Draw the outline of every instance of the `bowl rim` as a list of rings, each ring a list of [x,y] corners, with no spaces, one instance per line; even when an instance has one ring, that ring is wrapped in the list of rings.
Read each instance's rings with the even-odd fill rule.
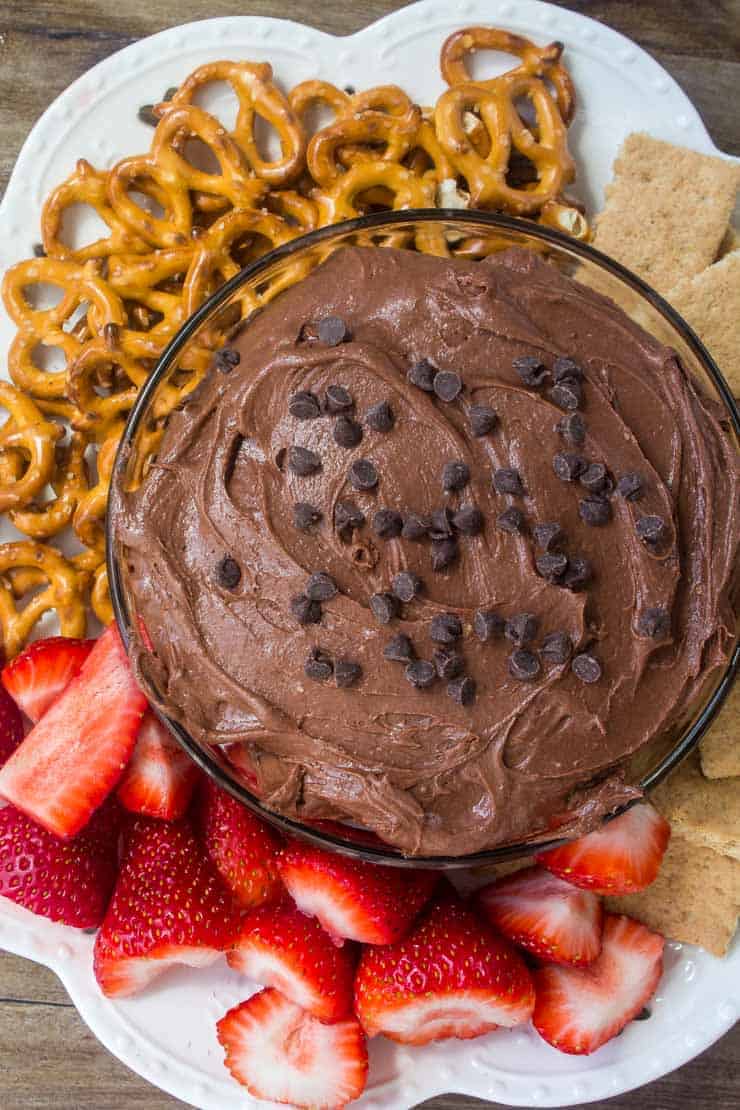
[[[740,436],[740,409],[723,375],[698,336],[678,312],[644,280],[596,248],[556,230],[514,217],[472,209],[425,208],[384,211],[321,227],[287,241],[248,265],[226,282],[185,321],[167,345],[136,398],[121,435],[111,475],[106,518],[106,561],[110,595],[116,623],[128,652],[130,623],[118,560],[114,556],[114,513],[110,512],[112,498],[124,471],[134,437],[162,378],[205,319],[231,297],[234,292],[275,263],[339,235],[382,230],[410,223],[480,223],[488,228],[521,234],[564,249],[597,265],[646,299],[680,335],[710,378],[723,403],[736,436]],[[369,862],[404,868],[430,868],[450,870],[488,865],[543,851],[562,842],[562,838],[505,845],[462,856],[405,856],[396,849],[344,839],[268,809],[246,786],[225,772],[219,763],[193,739],[184,727],[157,707],[150,707],[199,767],[214,781],[253,812],[283,832],[324,848]],[[723,674],[704,707],[654,769],[637,784],[647,795],[696,747],[726,700],[740,667],[740,642],[736,642]],[[637,803],[638,798],[605,817],[607,821]]]

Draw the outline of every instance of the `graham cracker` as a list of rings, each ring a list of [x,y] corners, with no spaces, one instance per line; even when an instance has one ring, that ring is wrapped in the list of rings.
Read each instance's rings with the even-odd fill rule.
[[[659,292],[667,295],[679,277],[698,275],[715,260],[732,215],[740,174],[739,166],[720,158],[701,154],[637,133],[632,133],[625,140],[614,163],[614,181],[607,187],[605,208],[596,220],[594,245],[639,275]]]
[[[701,774],[699,752],[693,752],[673,774],[652,793],[651,800],[670,823],[673,830],[698,845],[740,861],[740,782],[735,778],[707,779]]]
[[[681,278],[666,296],[669,301],[694,329],[711,354],[735,395],[740,395],[740,344],[738,331],[740,318],[740,250],[730,253],[697,276]]]
[[[736,683],[729,695],[717,719],[700,745],[700,754],[701,768],[705,778],[718,779],[734,776],[740,776],[740,683]],[[736,787],[740,791],[740,780]]]
[[[615,912],[629,914],[671,939],[698,945],[717,956],[725,955],[735,930],[740,910],[740,862],[698,845],[674,831],[657,878],[645,891],[635,894],[604,899],[606,907]]]
[[[729,225],[726,231],[719,248],[717,258],[718,260],[735,251],[740,249],[740,234],[735,226]]]

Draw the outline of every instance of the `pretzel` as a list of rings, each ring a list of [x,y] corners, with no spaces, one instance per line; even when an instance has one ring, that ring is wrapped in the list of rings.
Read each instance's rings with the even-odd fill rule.
[[[90,569],[90,564],[96,566],[105,559],[105,529],[104,524],[111,474],[122,429],[121,423],[102,444],[97,457],[98,476],[96,484],[90,487],[84,496],[79,499],[72,522],[76,536],[90,554],[84,560],[85,569]]]
[[[59,622],[61,635],[73,637],[84,636],[86,627],[86,611],[83,593],[87,580],[61,553],[48,546],[26,540],[0,544],[0,621],[6,658],[11,659],[28,640],[34,627],[44,614],[55,610]],[[13,587],[13,572],[29,572],[34,572],[25,578],[30,596],[26,596],[26,589],[19,598]],[[19,583],[24,580],[16,578],[16,590],[20,593]]]
[[[399,163],[407,154],[412,146],[421,122],[420,109],[412,105],[403,116],[372,110],[341,116],[332,124],[318,132],[309,143],[307,153],[307,162],[311,175],[321,188],[330,188],[342,175],[342,167],[337,164],[339,155],[342,160],[354,165],[363,162],[378,162]],[[363,148],[384,144],[385,148],[383,152]]]
[[[94,573],[90,598],[93,611],[100,622],[106,626],[114,620],[114,614],[109,592],[107,570],[106,563],[102,562]]]
[[[538,223],[555,229],[567,234],[571,237],[580,241],[588,241],[591,233],[588,221],[578,206],[566,199],[556,198],[545,203],[538,217]]]
[[[50,482],[55,497],[45,505],[39,505],[33,502],[23,508],[11,509],[9,514],[12,524],[23,534],[36,540],[48,539],[68,526],[78,504],[89,487],[84,455],[88,444],[84,437],[75,432],[67,444],[56,446],[56,463]]]
[[[0,430],[0,456],[8,462],[14,460],[0,481],[0,512],[22,508],[29,504],[50,480],[55,464],[55,444],[63,433],[62,428],[46,419],[36,404],[26,395],[9,383],[0,380],[0,405],[8,411],[10,417]]]
[[[289,103],[293,112],[305,130],[305,116],[309,109],[316,106],[324,106],[332,111],[336,117],[343,115],[350,109],[351,99],[348,94],[329,82],[313,79],[309,79],[293,87],[288,96]]]
[[[107,200],[108,174],[99,172],[84,158],[77,161],[75,170],[66,181],[52,191],[44,203],[41,220],[42,241],[47,256],[62,259],[68,258],[78,262],[104,257],[121,252],[146,251],[148,244],[119,219]],[[75,204],[88,205],[108,227],[111,235],[79,248],[71,248],[60,239],[66,212]]]

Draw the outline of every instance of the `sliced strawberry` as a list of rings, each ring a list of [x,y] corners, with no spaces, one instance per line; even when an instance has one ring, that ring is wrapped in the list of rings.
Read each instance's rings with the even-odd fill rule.
[[[131,754],[146,702],[133,677],[116,627],[112,624],[99,639],[79,672],[31,731],[0,772],[0,795],[54,834],[63,838],[76,836],[118,782]]]
[[[438,877],[435,872],[419,870],[405,870],[363,862],[294,840],[285,849],[280,858],[280,873],[284,883],[299,909],[318,918],[321,924],[333,937],[353,940],[369,944],[387,944],[397,941],[408,932],[416,916],[431,896]]]
[[[208,779],[204,779],[199,795],[196,816],[205,848],[225,881],[243,907],[252,908],[279,898],[284,893],[276,866],[281,842],[270,827],[224,790]]]
[[[2,672],[2,683],[20,708],[33,722],[37,722],[79,671],[93,648],[95,641],[63,637],[52,637],[34,642],[5,666]]]
[[[509,1027],[529,1020],[535,1003],[532,980],[521,956],[485,922],[457,898],[444,891],[404,941],[389,946],[364,948],[355,980],[355,1011],[368,1036],[383,1034],[398,1042],[419,1045],[448,1037],[473,1038],[501,1026]]]
[[[300,912],[293,903],[286,900],[280,904],[260,907],[247,915],[234,948],[227,956],[230,965],[257,983],[279,989],[285,996],[322,1021],[335,1022],[351,1015],[356,954],[350,945],[338,947],[315,919]]]
[[[670,836],[670,825],[649,803],[639,803],[590,834],[538,855],[537,859],[545,868],[576,886],[591,889],[600,894],[619,895],[640,891],[651,884],[657,876]]]
[[[118,798],[129,811],[166,820],[174,820],[184,816],[199,778],[199,768],[152,711],[148,710],[143,717],[132,756],[117,789]]]
[[[480,890],[476,898],[480,910],[491,924],[513,942],[547,961],[575,965],[586,965],[597,957],[601,949],[602,907],[599,898],[590,891],[580,890],[542,868],[531,867],[507,877]]]
[[[367,1080],[368,1060],[365,1038],[358,1022],[352,1018],[330,1025],[322,1023],[274,989],[265,989],[229,1011],[217,1024],[218,1039],[225,1051],[225,1063],[232,1076],[256,1098],[314,1110],[337,1110],[361,1095]]]
[[[77,928],[96,928],[103,918],[118,870],[118,844],[122,810],[112,798],[96,813],[83,831],[72,840],[62,840],[33,822],[11,805],[0,810],[0,894],[34,913]]]
[[[23,739],[24,731],[22,716],[15,702],[2,686],[0,686],[0,768],[4,764],[17,748]]]
[[[139,817],[131,826],[119,877],[94,948],[94,967],[96,978],[104,994],[113,997],[132,995],[145,987],[172,964],[185,964],[192,967],[206,967],[232,945],[239,932],[241,913],[217,872],[200,847],[188,821],[166,822]]]
[[[533,1018],[534,1027],[548,1043],[567,1054],[590,1054],[618,1034],[639,1013],[655,992],[662,972],[664,938],[628,917],[606,914],[601,954],[590,966],[582,968],[548,966],[535,971],[536,1003]]]

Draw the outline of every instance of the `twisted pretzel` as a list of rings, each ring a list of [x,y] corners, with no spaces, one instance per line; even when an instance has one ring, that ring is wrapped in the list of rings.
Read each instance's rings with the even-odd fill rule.
[[[369,110],[352,115],[342,115],[332,124],[324,128],[313,137],[308,146],[307,161],[311,175],[321,188],[330,188],[341,176],[343,171],[338,162],[339,158],[355,165],[366,162],[400,163],[411,149],[421,122],[421,113],[419,107],[411,106],[403,116],[389,114],[383,111]],[[381,152],[367,148],[383,144],[385,149]]]
[[[98,475],[96,484],[88,489],[84,496],[79,499],[72,522],[76,536],[91,555],[85,562],[97,566],[105,559],[105,529],[104,525],[111,474],[122,429],[120,424],[102,444],[97,457]]]
[[[62,636],[83,637],[86,627],[86,613],[83,593],[87,580],[61,553],[48,546],[25,540],[0,545],[0,624],[6,657],[11,659],[28,640],[37,622],[47,613],[52,611],[56,612]],[[13,585],[14,572],[21,572],[15,575],[15,590]]]
[[[22,533],[36,540],[48,539],[63,530],[70,522],[78,504],[88,490],[88,478],[85,463],[86,440],[81,435],[74,433],[69,443],[56,447],[56,463],[50,482],[55,497],[45,505],[37,505],[32,502],[25,507],[10,510],[9,514],[12,524]]]
[[[8,411],[10,417],[0,430],[0,457],[4,462],[2,478],[0,482],[0,512],[26,507],[42,491],[51,478],[55,463],[55,444],[64,432],[59,425],[46,420],[39,408],[29,397],[7,382],[0,381],[0,405]]]
[[[104,257],[124,251],[131,252],[148,250],[146,242],[121,221],[108,203],[108,174],[100,172],[84,159],[79,159],[72,175],[52,192],[44,203],[41,220],[42,240],[47,256],[61,259],[68,258],[80,262]],[[98,216],[109,228],[110,235],[77,249],[70,248],[60,239],[65,213],[75,204],[86,205],[95,210]]]

